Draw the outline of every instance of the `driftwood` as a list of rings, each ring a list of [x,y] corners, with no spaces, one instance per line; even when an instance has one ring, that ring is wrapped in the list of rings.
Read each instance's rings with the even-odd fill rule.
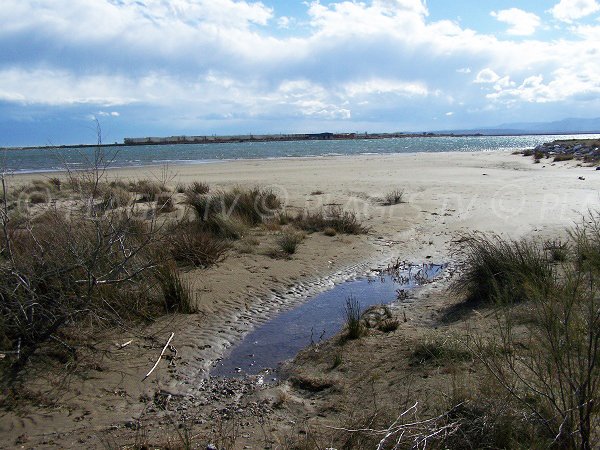
[[[175,334],[176,333],[172,332],[167,342],[163,348],[159,356],[154,365],[150,370],[145,376],[142,381],[145,381],[153,372],[157,367],[165,352],[169,346]]]

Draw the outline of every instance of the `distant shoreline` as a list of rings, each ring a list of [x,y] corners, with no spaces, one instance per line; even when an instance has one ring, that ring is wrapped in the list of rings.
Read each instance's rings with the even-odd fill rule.
[[[399,139],[406,138],[475,137],[507,137],[530,136],[575,135],[587,135],[600,134],[597,132],[568,132],[520,133],[398,133],[332,133],[298,134],[256,135],[230,136],[181,136],[161,137],[125,138],[123,143],[99,144],[78,144],[34,146],[0,147],[0,150],[47,150],[62,149],[126,147],[176,145],[244,143],[255,142],[324,141],[365,140]]]

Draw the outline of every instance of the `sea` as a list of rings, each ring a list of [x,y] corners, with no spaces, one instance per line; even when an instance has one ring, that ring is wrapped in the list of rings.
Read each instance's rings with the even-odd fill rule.
[[[374,139],[268,142],[217,143],[209,144],[141,145],[132,146],[101,147],[102,159],[112,168],[218,163],[233,160],[319,157],[436,152],[512,151],[533,148],[539,144],[557,139],[571,139],[600,138],[600,134],[592,135],[588,134],[582,135],[567,135],[477,136],[413,137]],[[97,149],[93,147],[71,147],[65,148],[0,149],[0,166],[5,173],[29,173],[84,169],[93,163]]]

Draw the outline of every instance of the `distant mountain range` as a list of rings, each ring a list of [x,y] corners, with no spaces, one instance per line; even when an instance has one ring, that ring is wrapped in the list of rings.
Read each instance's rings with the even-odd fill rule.
[[[559,121],[549,122],[534,122],[508,123],[486,128],[463,130],[451,130],[455,133],[460,132],[460,133],[503,134],[552,134],[585,133],[600,133],[600,118],[585,119],[581,118],[567,118]]]

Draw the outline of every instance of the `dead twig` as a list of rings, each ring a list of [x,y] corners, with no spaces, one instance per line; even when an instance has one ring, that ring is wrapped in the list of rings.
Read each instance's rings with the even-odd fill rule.
[[[150,370],[145,376],[142,381],[145,381],[153,372],[157,367],[165,352],[169,346],[175,334],[176,333],[172,332],[168,340],[162,350],[159,356],[154,365]]]

